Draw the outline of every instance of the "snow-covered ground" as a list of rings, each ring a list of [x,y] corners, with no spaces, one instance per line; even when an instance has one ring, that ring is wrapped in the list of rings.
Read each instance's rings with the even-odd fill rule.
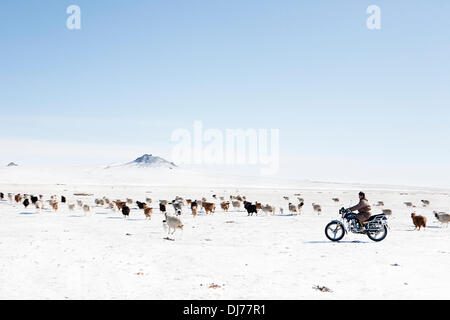
[[[449,299],[450,228],[442,228],[433,215],[433,210],[449,212],[450,204],[450,190],[403,187],[337,184],[301,181],[278,181],[262,178],[214,176],[181,170],[123,169],[66,169],[54,169],[12,167],[0,169],[0,192],[43,194],[47,200],[52,195],[66,195],[70,204],[79,198],[92,206],[92,212],[86,216],[79,210],[71,213],[65,204],[56,213],[48,208],[40,211],[7,201],[0,201],[0,299],[305,299],[364,299]],[[245,195],[247,199],[284,208],[284,214],[249,216],[243,210],[226,213],[219,209],[212,216],[201,213],[194,219],[186,206],[181,217],[185,229],[174,232],[174,241],[165,240],[166,234],[162,223],[163,217],[156,208],[151,220],[145,220],[144,214],[134,206],[128,219],[123,219],[120,213],[94,206],[94,198],[145,200],[151,196],[155,208],[158,199],[172,199],[177,195],[190,199],[211,198],[213,194],[228,198],[231,193]],[[384,201],[385,207],[373,207],[373,214],[384,208],[393,209],[388,237],[379,244],[362,235],[348,235],[339,243],[332,243],[324,236],[324,227],[329,221],[338,217],[337,212],[340,207],[355,204],[359,190],[365,191],[370,202]],[[298,203],[296,194],[300,194],[306,203],[302,215],[288,215],[286,196],[294,203]],[[410,216],[412,210],[427,217],[429,227],[424,231],[414,231]],[[322,204],[323,212],[319,217],[312,209],[312,202]],[[325,286],[333,292],[315,291],[314,286]],[[431,205],[425,208],[419,202],[425,198]],[[411,201],[417,208],[407,208],[404,201]],[[93,196],[75,196],[74,193],[87,193]],[[339,204],[331,198],[340,198]]]

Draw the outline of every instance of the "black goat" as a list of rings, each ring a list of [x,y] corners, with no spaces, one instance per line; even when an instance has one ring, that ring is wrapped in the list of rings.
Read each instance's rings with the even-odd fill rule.
[[[253,215],[253,213],[257,214],[257,210],[256,205],[254,205],[249,202],[245,201],[244,203],[244,207],[247,211],[249,216],[252,215]]]
[[[144,209],[146,205],[147,204],[139,201],[136,201],[136,203],[139,209]]]
[[[128,206],[124,205],[122,208],[122,214],[125,216],[123,217],[128,217],[130,212],[130,208]]]

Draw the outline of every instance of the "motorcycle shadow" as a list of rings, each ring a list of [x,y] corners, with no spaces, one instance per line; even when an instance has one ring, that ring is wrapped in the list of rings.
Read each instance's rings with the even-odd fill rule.
[[[371,243],[368,241],[351,240],[347,240],[343,241],[339,241],[335,242],[331,241],[311,241],[303,242],[306,244],[318,244],[341,243],[351,243],[364,244]]]

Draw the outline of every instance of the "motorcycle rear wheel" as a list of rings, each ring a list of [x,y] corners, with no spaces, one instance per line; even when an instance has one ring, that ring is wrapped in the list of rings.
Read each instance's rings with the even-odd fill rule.
[[[368,231],[367,235],[372,241],[378,242],[384,240],[386,237],[388,232],[387,227],[388,226],[384,225],[382,230],[380,232],[373,235],[369,232]]]
[[[341,223],[332,221],[333,222],[328,223],[326,227],[325,228],[325,234],[328,239],[335,242],[338,241],[342,240],[342,239],[345,235],[345,231],[344,227]]]

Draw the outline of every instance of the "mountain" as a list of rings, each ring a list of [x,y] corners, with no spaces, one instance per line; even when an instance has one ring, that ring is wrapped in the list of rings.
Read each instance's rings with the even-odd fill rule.
[[[173,169],[177,167],[173,162],[168,161],[163,158],[156,156],[151,155],[153,154],[144,154],[144,155],[138,158],[133,161],[120,165],[114,165],[115,168],[116,167],[121,167],[125,166],[126,167],[149,168],[166,168]],[[108,166],[107,168],[113,167],[113,166]]]
[[[11,162],[6,166],[9,167],[16,167],[19,165],[15,164],[17,163]]]

